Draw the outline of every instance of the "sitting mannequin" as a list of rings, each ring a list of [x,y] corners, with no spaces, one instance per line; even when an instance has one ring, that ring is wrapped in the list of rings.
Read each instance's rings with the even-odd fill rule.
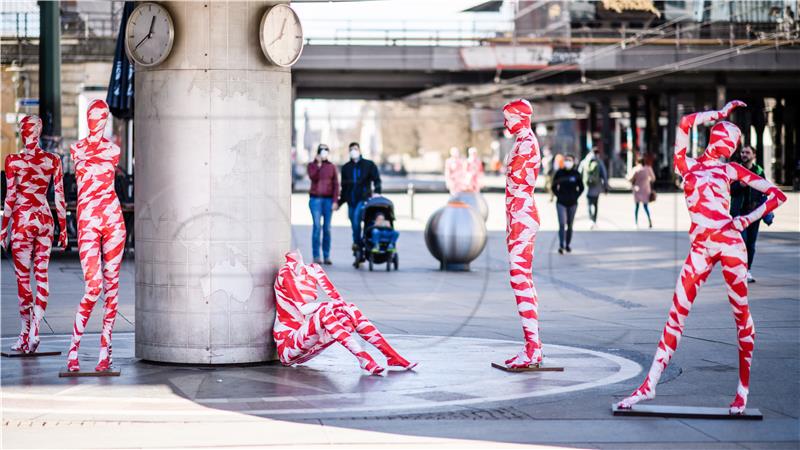
[[[318,264],[305,265],[298,250],[286,254],[285,263],[280,269],[274,286],[276,297],[276,319],[273,332],[281,362],[285,365],[299,364],[308,361],[334,342],[339,342],[357,358],[361,367],[367,374],[376,375],[383,373],[385,369],[374,361],[368,352],[364,350],[352,334],[354,332],[378,349],[387,359],[387,366],[409,370],[416,366],[399,355],[389,344],[374,325],[367,319],[355,305],[344,301],[323,270]],[[317,302],[318,295],[317,288],[318,284],[328,297],[329,301]]]

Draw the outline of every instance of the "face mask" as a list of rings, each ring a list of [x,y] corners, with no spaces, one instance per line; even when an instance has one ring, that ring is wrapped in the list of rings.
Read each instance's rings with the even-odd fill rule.
[[[567,170],[571,170],[573,168],[574,164],[574,162],[570,161],[566,161],[565,163],[565,167]]]
[[[350,158],[355,161],[355,160],[359,159],[360,155],[360,151],[357,149],[351,149],[349,152]]]
[[[319,154],[321,159],[323,160],[327,160],[329,152],[326,150],[322,150]]]

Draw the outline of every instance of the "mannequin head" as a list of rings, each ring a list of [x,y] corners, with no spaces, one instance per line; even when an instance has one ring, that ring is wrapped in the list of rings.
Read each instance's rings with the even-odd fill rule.
[[[105,101],[97,99],[90,103],[87,112],[87,119],[89,134],[87,138],[89,142],[96,143],[102,139],[109,115],[109,108]]]
[[[33,151],[38,147],[39,141],[42,131],[42,121],[37,115],[29,115],[24,117],[20,122],[20,132],[24,149],[26,151]]]
[[[478,158],[478,152],[477,148],[473,147],[470,147],[468,150],[468,157],[473,160]]]
[[[531,127],[531,118],[533,111],[531,104],[526,99],[518,99],[508,102],[503,108],[504,120],[504,125],[509,132],[513,134],[517,134],[523,129]]]
[[[715,160],[722,157],[729,159],[738,146],[741,139],[741,131],[735,124],[726,121],[722,121],[717,123],[712,127],[709,139],[709,144],[704,153],[702,158]]]
[[[460,158],[460,150],[456,147],[451,147],[450,152],[450,157],[455,159]]]

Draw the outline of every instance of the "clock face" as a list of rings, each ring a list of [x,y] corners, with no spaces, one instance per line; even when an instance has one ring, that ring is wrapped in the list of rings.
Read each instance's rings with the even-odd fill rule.
[[[283,67],[288,67],[294,64],[299,58],[303,48],[303,34],[300,20],[293,10],[287,5],[281,4],[273,7],[266,12],[262,18],[260,29],[260,40],[262,49],[267,58],[274,64]]]
[[[171,16],[165,8],[159,4],[147,2],[138,5],[131,14],[127,22],[125,42],[126,52],[129,58],[137,64],[148,67],[157,65],[164,61],[171,51],[174,39],[174,28]]]

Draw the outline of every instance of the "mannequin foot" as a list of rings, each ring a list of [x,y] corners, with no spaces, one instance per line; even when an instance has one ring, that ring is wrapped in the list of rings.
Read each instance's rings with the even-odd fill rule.
[[[390,367],[397,367],[402,368],[405,370],[411,370],[419,364],[416,362],[411,362],[405,359],[398,355],[396,356],[387,358],[387,365]]]
[[[30,342],[28,346],[29,348],[28,352],[31,353],[35,353],[40,343],[40,339],[39,339],[38,335],[30,339]]]
[[[651,389],[647,389],[644,385],[631,394],[630,396],[617,403],[616,406],[621,409],[630,409],[634,405],[642,401],[652,400],[655,396],[655,390]]]
[[[80,371],[80,367],[78,359],[69,359],[67,362],[67,371],[70,372],[78,372]]]
[[[29,345],[28,336],[23,334],[19,336],[17,342],[11,346],[11,350],[25,353],[29,353]]]
[[[369,375],[381,375],[384,373],[385,369],[373,361],[362,361],[361,367],[364,372]]]
[[[99,361],[95,368],[96,373],[97,372],[103,372],[111,370],[111,360],[110,358],[106,358]]]
[[[505,363],[506,367],[511,368],[516,368],[539,367],[542,362],[543,358],[541,353],[537,356],[535,352],[534,355],[528,355],[526,351],[523,350],[513,357],[506,360]]]
[[[734,400],[730,405],[730,414],[734,415],[743,414],[745,410],[746,406],[746,399],[740,395],[738,393]]]

